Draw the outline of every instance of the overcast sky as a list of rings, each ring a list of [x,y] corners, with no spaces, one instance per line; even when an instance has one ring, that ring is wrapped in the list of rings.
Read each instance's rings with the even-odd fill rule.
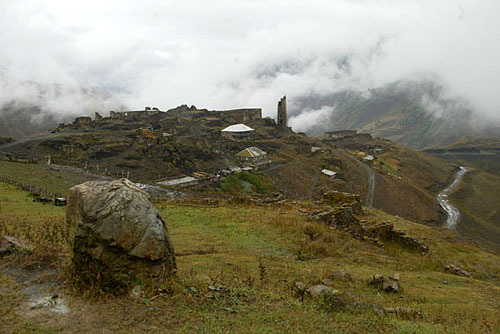
[[[437,74],[453,94],[465,97],[485,115],[499,115],[500,63],[500,1],[478,0],[461,1],[445,0],[376,0],[275,1],[253,0],[191,0],[50,1],[0,0],[0,70],[8,80],[27,80],[95,88],[120,93],[120,99],[131,108],[142,108],[149,105],[167,109],[184,103],[214,109],[246,107],[263,107],[265,115],[274,115],[278,98],[286,93],[293,104],[293,97],[312,93],[325,94],[347,88],[363,90],[399,79],[426,73]],[[0,93],[0,102],[6,100],[13,90],[4,88]],[[342,60],[350,58],[348,67]]]

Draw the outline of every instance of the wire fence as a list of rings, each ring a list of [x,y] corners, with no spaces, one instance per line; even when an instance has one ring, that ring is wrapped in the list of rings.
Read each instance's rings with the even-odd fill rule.
[[[64,197],[64,195],[60,193],[55,193],[51,191],[45,187],[29,184],[23,183],[5,176],[0,175],[0,182],[6,183],[11,185],[21,190],[29,192],[36,196],[40,197],[51,198],[55,198]]]
[[[97,161],[75,160],[64,159],[59,157],[41,156],[20,156],[5,152],[0,152],[0,160],[3,161],[31,164],[46,164],[50,165],[52,164],[75,167],[81,169],[90,173],[103,175],[118,178],[126,178],[130,179],[131,175],[130,170],[127,168],[104,166]]]

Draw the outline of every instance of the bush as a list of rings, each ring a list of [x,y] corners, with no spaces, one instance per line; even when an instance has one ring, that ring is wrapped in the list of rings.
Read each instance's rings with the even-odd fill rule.
[[[250,193],[267,194],[272,192],[275,190],[266,177],[262,175],[249,172],[242,172],[230,176],[221,181],[220,184],[221,188],[225,191],[236,193]]]

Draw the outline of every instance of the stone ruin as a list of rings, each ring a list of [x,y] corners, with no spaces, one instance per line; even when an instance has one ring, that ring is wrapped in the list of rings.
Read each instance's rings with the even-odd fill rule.
[[[277,124],[279,127],[286,128],[288,127],[287,118],[287,111],[286,96],[283,96],[278,103],[277,118]]]
[[[90,181],[73,187],[69,190],[67,213],[67,235],[71,249],[71,260],[77,273],[93,272],[98,268],[100,277],[103,281],[128,287],[140,280],[144,282],[149,282],[156,286],[166,278],[174,274],[176,270],[176,262],[172,243],[170,239],[166,224],[161,215],[153,205],[148,194],[127,179],[121,179],[112,181]]]
[[[354,237],[358,239],[371,242],[381,247],[387,242],[395,242],[406,248],[414,250],[423,253],[428,253],[428,246],[418,240],[407,235],[402,231],[396,230],[391,222],[370,222],[360,219],[359,215],[363,213],[359,195],[334,191],[328,191],[323,196],[321,203],[323,209],[309,214],[311,219],[348,232]]]
[[[451,274],[459,276],[468,277],[472,277],[472,274],[467,271],[452,264],[445,266],[444,271]]]

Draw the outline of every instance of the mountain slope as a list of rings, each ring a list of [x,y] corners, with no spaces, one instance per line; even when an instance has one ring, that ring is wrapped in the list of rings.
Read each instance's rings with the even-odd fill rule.
[[[451,163],[467,167],[469,171],[465,176],[460,186],[449,195],[450,201],[461,211],[461,218],[456,228],[464,235],[483,240],[488,244],[496,248],[500,243],[500,211],[499,207],[500,199],[500,140],[492,138],[473,138],[467,137],[447,146],[437,149],[425,150],[429,153]]]
[[[90,115],[97,111],[119,110],[123,108],[122,104],[116,101],[110,96],[91,90],[78,87],[55,84],[45,84],[29,81],[16,81],[0,75],[0,132],[3,137],[10,137],[19,139],[55,128],[60,123],[72,120],[75,116]]]
[[[322,120],[308,129],[308,133],[314,135],[321,135],[326,131],[348,129],[354,129],[380,137],[387,138],[399,143],[416,148],[435,147],[449,144],[464,136],[488,135],[500,138],[500,123],[495,123],[480,117],[471,110],[464,101],[457,98],[447,98],[443,88],[440,84],[432,80],[413,81],[409,80],[403,80],[378,88],[372,89],[367,93],[348,91],[339,92],[328,96],[311,96],[298,98],[294,104],[292,114],[297,115],[297,110],[318,110],[326,106],[331,107],[333,111],[325,115]]]

